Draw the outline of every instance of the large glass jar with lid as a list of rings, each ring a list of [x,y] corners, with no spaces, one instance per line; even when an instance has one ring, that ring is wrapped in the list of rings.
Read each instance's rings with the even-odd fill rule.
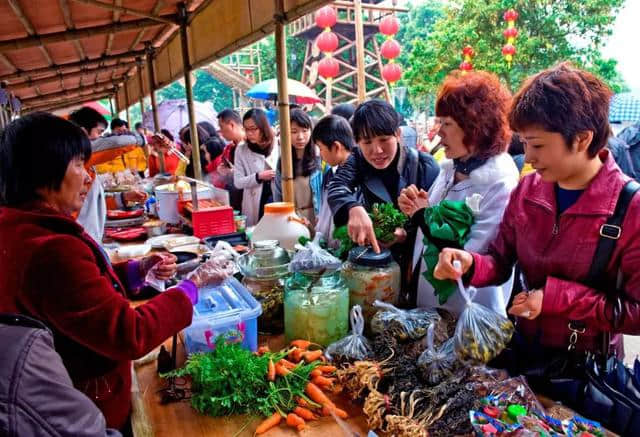
[[[342,269],[342,275],[350,292],[350,306],[358,305],[362,306],[363,315],[367,325],[378,309],[372,304],[377,300],[396,305],[399,297],[401,281],[401,274],[399,265],[394,261],[390,250],[384,249],[378,254],[370,247],[355,247],[349,253],[348,258]]]
[[[288,274],[288,268],[290,261],[288,253],[280,247],[277,240],[254,241],[252,250],[238,258],[238,266],[243,276],[242,283],[261,304],[262,308],[262,314],[258,321],[258,331],[270,334],[281,334],[284,329],[284,313],[283,309],[284,293],[284,282]]]
[[[338,270],[322,273],[308,273],[296,272],[285,281],[284,315],[285,319],[285,337],[287,342],[297,339],[304,339],[320,345],[326,346],[346,336],[349,324],[349,290],[342,279]]]

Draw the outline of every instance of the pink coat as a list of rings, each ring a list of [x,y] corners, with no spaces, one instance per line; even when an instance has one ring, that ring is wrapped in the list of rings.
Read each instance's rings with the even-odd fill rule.
[[[513,192],[496,239],[491,245],[487,255],[474,254],[474,270],[471,284],[477,287],[503,283],[510,276],[514,262],[519,261],[531,289],[543,289],[544,295],[542,313],[534,320],[519,319],[519,330],[530,341],[539,336],[542,345],[550,347],[567,347],[570,333],[568,326],[569,321],[583,321],[586,325],[586,331],[578,340],[578,349],[598,350],[601,332],[613,330],[605,314],[605,292],[591,287],[585,284],[598,241],[600,228],[613,213],[620,191],[629,179],[619,169],[608,150],[603,150],[600,155],[604,165],[576,203],[558,217],[553,183],[543,182],[537,172],[525,177]],[[640,334],[640,195],[636,195],[629,206],[622,227],[622,233],[606,271],[608,283],[615,287],[618,270],[622,272],[624,293],[622,325],[616,334]],[[620,340],[614,336],[612,344]]]

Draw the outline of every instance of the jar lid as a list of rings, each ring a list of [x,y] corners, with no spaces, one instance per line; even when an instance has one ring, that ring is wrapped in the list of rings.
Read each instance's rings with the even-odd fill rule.
[[[378,255],[370,246],[362,247],[358,246],[349,251],[348,260],[353,263],[359,265],[373,267],[384,267],[390,264],[393,260],[391,253],[388,249],[381,249],[381,251]]]
[[[293,203],[287,202],[276,202],[272,203],[264,205],[264,214],[286,214],[295,212],[295,208]]]

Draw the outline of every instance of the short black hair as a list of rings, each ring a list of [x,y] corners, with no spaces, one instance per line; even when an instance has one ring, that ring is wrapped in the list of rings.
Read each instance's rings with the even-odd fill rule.
[[[142,122],[137,122],[136,124],[135,122],[134,129],[137,130],[141,128],[143,128],[143,126]]]
[[[356,108],[351,121],[352,128],[356,142],[366,138],[370,139],[379,136],[395,135],[399,127],[400,120],[399,115],[395,109],[388,103],[382,100],[376,99],[372,99],[361,104]]]
[[[239,114],[239,113],[232,109],[227,108],[218,113],[217,116],[218,120],[227,123],[230,121],[232,121],[239,125],[242,125],[242,120]]]
[[[99,112],[92,108],[88,107],[83,107],[69,114],[69,121],[70,121],[83,128],[89,133],[91,130],[101,124],[106,128],[108,125],[107,120]]]
[[[91,144],[85,132],[77,125],[49,113],[35,111],[8,124],[0,136],[0,204],[4,206],[17,206],[38,199],[38,190],[42,188],[59,189],[64,178],[69,163],[77,157],[87,161],[91,155]]]
[[[113,118],[110,125],[110,129],[113,130],[117,128],[124,127],[128,128],[129,126],[127,122],[126,121],[119,118]]]
[[[337,105],[332,108],[331,113],[333,115],[337,115],[343,117],[349,121],[353,115],[355,111],[355,106],[350,103],[343,103]]]
[[[331,150],[335,141],[343,145],[347,150],[351,151],[355,146],[353,134],[350,124],[344,117],[336,115],[327,115],[317,123],[312,132],[312,141],[315,143],[319,141],[321,142]]]
[[[160,132],[171,141],[173,142],[174,141],[174,137],[169,130],[165,129],[161,129]]]
[[[197,123],[197,125],[203,128],[209,135],[210,136],[218,136],[218,134],[217,130],[213,124],[207,121],[202,121]]]

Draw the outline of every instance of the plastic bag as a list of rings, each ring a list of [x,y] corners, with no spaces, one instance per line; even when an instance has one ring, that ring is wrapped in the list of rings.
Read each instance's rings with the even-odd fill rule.
[[[460,360],[478,364],[485,364],[497,356],[508,344],[514,331],[514,325],[509,319],[497,313],[478,303],[471,301],[477,290],[471,286],[468,290],[463,287],[459,287],[466,304],[457,323],[454,336],[454,348],[457,355]]]
[[[434,345],[435,324],[432,323],[428,328],[427,337],[427,348],[419,357],[417,363],[419,369],[424,380],[431,385],[436,385],[453,374],[456,369],[458,363],[453,344],[453,338],[449,338],[438,350]]]
[[[322,235],[317,233],[313,241],[307,242],[304,246],[296,245],[297,251],[293,257],[289,267],[289,272],[323,273],[327,271],[333,271],[339,269],[342,263],[339,259],[335,257],[326,250],[320,247],[319,242]]]
[[[234,260],[239,256],[227,242],[223,241],[219,241],[214,248],[208,255],[209,259],[204,263],[191,272],[187,274],[186,279],[193,280],[203,286],[210,285],[217,285],[223,282],[223,281],[237,272],[237,267]]]
[[[410,339],[415,340],[419,339],[425,336],[430,325],[436,323],[441,319],[437,312],[423,309],[401,310],[390,304],[376,300],[374,306],[381,309],[372,318],[370,323],[372,332],[379,335],[385,332],[390,332],[391,335],[402,341]]]
[[[331,344],[326,348],[325,355],[329,360],[339,362],[349,362],[368,359],[373,356],[373,352],[369,342],[363,334],[365,324],[360,305],[354,305],[351,310],[350,315],[350,321],[352,330],[350,334],[338,341]]]

